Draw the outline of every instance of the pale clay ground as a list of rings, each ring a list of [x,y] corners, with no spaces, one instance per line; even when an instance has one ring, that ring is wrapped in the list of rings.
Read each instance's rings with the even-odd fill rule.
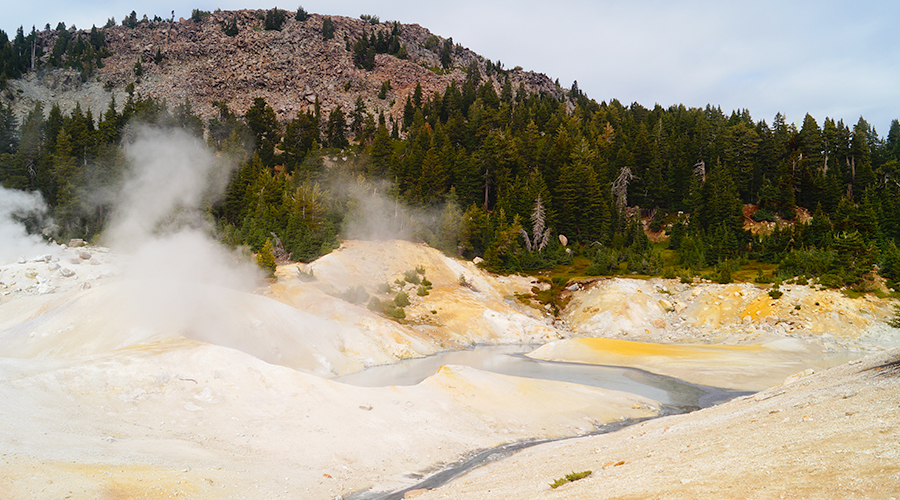
[[[414,485],[413,476],[454,462],[476,450],[530,438],[582,435],[605,421],[654,415],[660,405],[641,397],[575,385],[502,376],[465,367],[447,367],[415,387],[355,388],[326,379],[374,365],[479,343],[549,342],[531,356],[566,361],[628,365],[705,384],[765,391],[696,413],[652,420],[617,433],[541,445],[477,469],[432,492],[411,492],[425,498],[818,498],[900,498],[897,377],[862,370],[898,354],[898,332],[886,325],[892,302],[874,297],[851,299],[836,292],[789,285],[779,301],[770,300],[764,288],[748,285],[683,285],[671,280],[604,280],[577,291],[557,325],[541,310],[514,298],[538,285],[527,279],[495,277],[421,245],[402,242],[347,242],[340,250],[302,268],[313,272],[318,281],[302,283],[295,264],[280,267],[278,282],[250,293],[207,284],[136,281],[116,255],[101,248],[59,249],[55,258],[0,265],[0,452],[0,490],[5,498],[335,498],[368,488],[391,491]],[[420,264],[435,287],[421,298],[409,284],[408,324],[398,324],[329,295],[362,284],[369,293]],[[569,472],[594,470],[587,478],[551,491],[549,483]],[[646,351],[622,340],[672,343]],[[844,363],[874,351],[875,357]],[[704,344],[742,345],[722,349]],[[471,286],[458,286],[461,274]],[[76,272],[63,277],[60,267]]]

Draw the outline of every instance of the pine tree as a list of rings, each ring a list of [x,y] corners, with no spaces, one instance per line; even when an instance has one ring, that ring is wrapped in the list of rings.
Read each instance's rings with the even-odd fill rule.
[[[265,272],[267,277],[273,279],[275,278],[275,273],[277,266],[273,251],[273,245],[270,239],[267,238],[261,250],[257,253],[256,260],[258,266]]]
[[[325,17],[323,20],[321,29],[323,37],[323,40],[330,40],[334,38],[335,32],[335,28],[331,17]]]
[[[264,98],[260,97],[255,97],[253,104],[247,112],[245,116],[247,124],[256,141],[256,149],[264,165],[270,167],[274,166],[275,160],[274,146],[279,143],[281,138],[280,133],[280,125],[272,107],[267,104]]]
[[[341,107],[342,106],[338,106],[330,112],[326,128],[326,132],[327,142],[330,147],[339,148],[344,148],[348,146],[349,142],[346,138],[345,132],[347,127],[345,116]]]

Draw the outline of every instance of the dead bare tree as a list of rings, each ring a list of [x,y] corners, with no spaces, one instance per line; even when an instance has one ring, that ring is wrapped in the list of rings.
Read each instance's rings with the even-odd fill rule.
[[[290,262],[292,257],[291,253],[286,251],[281,241],[275,233],[271,232],[272,237],[274,242],[273,249],[273,255],[276,261],[276,262],[283,263]]]
[[[540,252],[547,246],[551,232],[551,228],[545,228],[545,222],[546,214],[542,202],[541,196],[538,194],[533,212],[531,216],[532,226],[532,234],[531,239],[523,227],[521,233],[525,242],[527,250],[531,252],[535,251]]]
[[[694,165],[693,175],[700,176],[702,182],[706,183],[706,170],[705,161],[701,159],[698,163]]]
[[[611,192],[619,209],[620,210],[627,205],[627,190],[629,182],[633,179],[633,175],[629,167],[625,166],[621,170],[618,176],[612,184]]]

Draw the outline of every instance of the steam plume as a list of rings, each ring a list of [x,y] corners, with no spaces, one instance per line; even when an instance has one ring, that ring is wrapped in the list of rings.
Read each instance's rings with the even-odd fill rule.
[[[130,166],[122,186],[107,237],[112,247],[127,254],[126,275],[131,278],[129,313],[144,327],[163,333],[184,335],[191,338],[216,341],[216,319],[225,316],[227,306],[216,298],[217,290],[224,288],[248,290],[254,286],[257,272],[255,266],[240,259],[212,237],[213,231],[203,212],[204,205],[222,195],[233,163],[214,156],[202,141],[182,131],[142,126],[135,129],[137,138],[124,149]]]
[[[213,200],[222,194],[233,165],[214,156],[200,140],[183,131],[175,129],[163,129],[147,126],[136,126],[136,140],[125,147],[125,153],[131,167],[126,176],[115,211],[115,215],[107,236],[113,245],[126,249],[133,249],[152,237],[174,232],[188,227],[199,228],[203,226],[201,208],[204,202]]]
[[[37,235],[28,234],[25,225],[16,218],[36,215],[42,218],[48,209],[39,193],[13,190],[0,187],[0,264],[10,263],[21,257],[29,258],[41,254],[51,253],[52,248],[48,245]]]

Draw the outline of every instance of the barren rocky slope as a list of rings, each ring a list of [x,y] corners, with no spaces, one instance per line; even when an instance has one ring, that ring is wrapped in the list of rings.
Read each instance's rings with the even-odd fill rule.
[[[452,69],[445,73],[431,70],[441,66],[438,54],[425,46],[432,33],[418,25],[401,25],[401,39],[410,54],[407,60],[384,54],[377,55],[374,71],[354,67],[351,51],[346,50],[345,39],[353,43],[365,31],[370,34],[375,28],[362,20],[331,15],[336,33],[332,40],[323,40],[321,28],[324,16],[314,14],[303,22],[297,21],[290,11],[282,30],[263,31],[265,10],[217,11],[197,22],[191,19],[169,22],[139,24],[134,28],[116,26],[106,29],[106,41],[113,55],[103,60],[104,64],[84,84],[75,70],[42,70],[9,84],[13,91],[0,97],[4,104],[15,94],[14,108],[19,116],[33,107],[35,101],[43,101],[47,110],[52,102],[59,102],[65,112],[78,102],[99,117],[114,95],[119,106],[125,102],[125,85],[134,83],[135,91],[143,95],[166,100],[171,107],[189,99],[195,110],[206,119],[214,114],[213,100],[225,103],[242,115],[257,97],[264,97],[281,119],[289,119],[311,108],[318,96],[325,114],[340,104],[346,112],[353,109],[357,97],[361,95],[369,112],[401,115],[406,98],[420,82],[426,98],[453,81],[462,82],[466,77],[465,69],[474,61],[485,75],[485,60],[465,47],[454,51]],[[509,74],[514,90],[521,84],[530,92],[562,93],[546,75],[513,68]],[[239,31],[233,38],[225,35],[222,24],[236,18]],[[47,46],[52,47],[57,34],[52,30],[39,33]],[[384,100],[376,98],[384,81],[390,81],[392,89]],[[142,75],[137,77],[133,69],[136,61],[142,61]],[[376,29],[390,30],[390,25],[384,24]],[[162,58],[159,63],[154,62],[158,51]]]
[[[760,393],[686,415],[667,417],[640,424],[616,433],[542,445],[524,451],[507,460],[488,465],[444,487],[416,497],[425,500],[444,498],[479,500],[518,498],[639,499],[644,498],[695,499],[747,498],[766,499],[794,498],[813,499],[891,499],[900,496],[900,409],[898,405],[900,382],[898,371],[880,367],[886,363],[900,359],[897,349],[816,374],[792,379]],[[593,471],[589,477],[552,489],[548,485],[571,471]]]

